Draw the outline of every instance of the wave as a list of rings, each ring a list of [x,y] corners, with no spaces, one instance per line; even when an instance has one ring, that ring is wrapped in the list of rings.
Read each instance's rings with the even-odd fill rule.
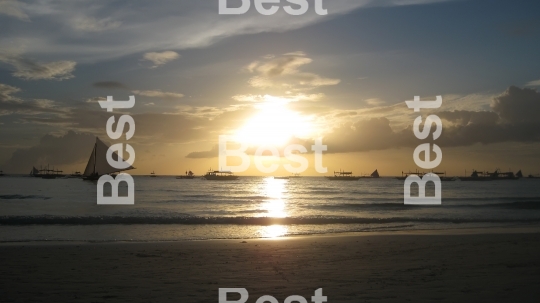
[[[488,208],[521,209],[525,209],[529,210],[536,209],[540,209],[540,198],[535,198],[529,200],[510,202],[489,203],[475,204],[444,204],[449,201],[443,199],[442,205],[424,206],[422,208]],[[388,203],[342,203],[336,204],[312,205],[312,207],[325,210],[332,209],[330,210],[353,209],[365,209],[374,210],[378,209],[387,210],[415,210],[418,208],[402,204],[404,202],[390,202]]]
[[[87,216],[76,217],[48,216],[4,216],[0,218],[0,225],[85,225],[144,224],[156,225],[163,224],[196,225],[255,225],[259,226],[280,225],[313,225],[336,224],[378,224],[401,223],[450,223],[454,224],[467,223],[535,223],[540,222],[540,218],[525,219],[521,218],[517,219],[505,218],[480,218],[476,219],[462,218],[426,218],[404,217],[380,218],[336,217],[290,217],[282,218],[260,217],[208,217],[186,216],[167,217],[131,216],[101,216],[97,217]]]
[[[14,195],[0,195],[0,199],[10,200],[15,199],[21,200],[28,199],[35,199],[48,200],[52,198],[50,197],[34,195],[20,195],[16,194]]]

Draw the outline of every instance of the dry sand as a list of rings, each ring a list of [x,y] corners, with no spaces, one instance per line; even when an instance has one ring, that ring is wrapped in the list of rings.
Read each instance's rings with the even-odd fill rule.
[[[246,288],[250,294],[249,302],[254,302],[262,295],[274,295],[281,303],[288,295],[301,295],[309,299],[316,288],[323,288],[329,302],[540,302],[540,232],[523,232],[514,230],[513,233],[470,233],[451,234],[438,232],[414,233],[362,234],[329,237],[323,236],[267,240],[232,240],[152,243],[21,243],[0,245],[0,302],[218,302],[218,289],[227,287]]]

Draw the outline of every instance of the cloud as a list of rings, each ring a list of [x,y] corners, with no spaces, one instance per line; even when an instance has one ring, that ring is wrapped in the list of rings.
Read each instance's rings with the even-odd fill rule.
[[[525,86],[530,87],[536,87],[540,86],[540,79],[538,80],[528,82]]]
[[[37,115],[42,114],[46,114],[61,115],[66,113],[66,110],[62,108],[58,108],[53,100],[43,99],[38,99],[24,100],[12,95],[21,91],[18,87],[16,87],[0,83],[0,116],[15,114]]]
[[[74,18],[72,21],[73,27],[77,30],[85,32],[99,32],[106,31],[118,28],[121,24],[123,23],[119,21],[115,21],[110,18],[99,19],[91,17],[81,16],[83,17]]]
[[[151,68],[155,68],[161,65],[163,65],[171,61],[178,59],[180,56],[179,54],[173,51],[165,51],[160,53],[158,52],[149,52],[144,54],[143,58],[146,60],[150,61],[155,65]]]
[[[37,145],[31,148],[17,149],[10,158],[4,165],[5,169],[14,172],[29,172],[33,166],[45,165],[49,164],[57,169],[61,169],[60,165],[68,165],[82,162],[87,160],[90,155],[96,137],[90,134],[78,133],[69,130],[65,135],[61,136],[46,135],[42,137]]]
[[[14,70],[12,75],[18,78],[29,80],[63,80],[73,78],[72,72],[75,70],[76,62],[72,61],[57,61],[45,63],[35,61],[31,59],[23,57],[20,55],[9,55],[0,53],[0,61],[8,64],[12,66]]]
[[[101,82],[96,82],[92,84],[92,86],[97,88],[112,89],[128,89],[128,87],[124,84],[120,82],[114,81],[99,81]]]
[[[369,98],[371,99],[366,99],[365,101],[368,105],[373,106],[380,106],[384,104],[385,102],[385,101],[378,98]]]
[[[218,145],[214,145],[210,150],[206,151],[204,151],[192,152],[187,155],[186,158],[197,159],[215,158],[218,157],[219,153],[219,147]]]
[[[299,70],[303,65],[311,64],[313,60],[307,57],[305,53],[298,51],[299,52],[288,53],[278,57],[268,57],[261,61],[257,61],[253,62],[246,67],[246,70],[257,75],[251,78],[248,83],[253,87],[262,88],[271,88],[294,89],[300,90],[305,89],[311,89],[322,86],[330,86],[339,84],[341,80],[337,79],[325,78],[314,73],[303,72]]]
[[[148,90],[142,91],[138,90],[134,90],[133,93],[143,96],[155,98],[159,98],[165,100],[176,100],[181,98],[185,96],[184,95],[180,93],[167,92],[163,92],[158,90]]]
[[[241,102],[261,103],[266,102],[282,102],[286,103],[304,101],[318,101],[324,97],[325,95],[321,93],[317,94],[306,94],[286,95],[282,96],[260,95],[236,95],[231,98],[235,100]]]
[[[30,20],[27,14],[20,8],[20,4],[18,1],[14,0],[1,0],[0,3],[0,14],[2,14],[16,18],[22,21],[30,21]]]
[[[2,102],[19,100],[11,95],[20,92],[20,88],[19,88],[5,84],[0,83],[0,102]]]
[[[538,114],[540,113],[540,92],[538,92],[534,89],[524,88],[522,89],[511,85],[501,96],[495,97],[491,106],[494,112],[495,112],[504,120],[508,122],[539,122]]]
[[[24,12],[19,9],[13,10],[13,5],[6,6],[10,9],[3,8],[3,12],[22,19],[28,18],[40,21],[31,27],[10,23],[11,31],[1,33],[7,41],[18,39],[37,56],[52,54],[59,56],[72,58],[77,62],[93,62],[107,60],[140,53],[144,53],[157,49],[170,49],[179,50],[206,47],[226,38],[241,35],[274,32],[283,32],[298,29],[335,18],[361,8],[380,6],[415,5],[429,3],[442,2],[438,0],[399,1],[393,0],[364,1],[354,0],[334,0],[325,2],[325,7],[330,13],[326,16],[319,16],[312,10],[301,16],[291,16],[280,10],[276,15],[263,18],[253,9],[245,15],[227,16],[219,15],[217,1],[189,1],[163,0],[157,5],[150,6],[143,0],[98,1],[86,0],[75,1],[63,0],[51,1],[29,0],[24,3]],[[100,34],[81,35],[81,31],[89,31]]]

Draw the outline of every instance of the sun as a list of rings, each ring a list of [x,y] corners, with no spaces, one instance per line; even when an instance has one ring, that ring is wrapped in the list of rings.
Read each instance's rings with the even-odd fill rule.
[[[235,139],[239,142],[251,145],[265,145],[282,146],[288,142],[292,137],[304,138],[309,137],[312,131],[312,126],[311,119],[289,109],[287,106],[292,101],[286,98],[266,95],[263,102],[256,105],[258,111],[254,116],[250,117],[244,125],[235,132]]]

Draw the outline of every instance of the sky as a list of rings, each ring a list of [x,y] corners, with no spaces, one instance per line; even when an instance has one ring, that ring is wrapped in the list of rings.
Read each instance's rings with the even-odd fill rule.
[[[251,154],[260,146],[275,145],[281,153],[287,144],[301,144],[309,150],[315,139],[322,138],[328,149],[322,160],[329,173],[342,169],[365,175],[377,169],[382,175],[399,175],[403,171],[419,169],[412,157],[414,149],[421,143],[437,143],[443,151],[443,161],[436,170],[462,176],[470,170],[523,170],[525,174],[540,174],[540,57],[540,22],[537,15],[540,5],[537,1],[437,0],[324,0],[327,16],[316,15],[312,0],[308,12],[301,16],[288,15],[282,9],[273,16],[262,16],[253,7],[246,15],[219,15],[218,0],[132,1],[26,1],[0,0],[0,169],[7,173],[28,173],[33,166],[50,165],[68,172],[84,170],[97,135],[110,144],[127,141],[136,151],[133,174],[182,174],[189,169],[200,175],[210,168],[219,169],[217,144],[220,135],[228,135],[252,147],[247,152]],[[114,115],[130,114],[136,123],[135,135],[130,141],[109,139],[104,131],[110,115],[96,102],[112,95],[118,101],[134,95],[137,105],[130,110],[115,111]],[[424,117],[434,113],[443,120],[443,134],[439,140],[419,140],[413,134],[412,125],[418,114],[407,108],[404,102],[418,96],[428,101],[443,95],[443,107],[419,113]],[[316,175],[313,153],[306,153],[310,166],[304,175]],[[243,175],[264,175],[252,164]],[[275,175],[288,174],[281,165]],[[239,5],[240,1],[229,0],[230,6]],[[287,159],[276,160],[285,165]]]

